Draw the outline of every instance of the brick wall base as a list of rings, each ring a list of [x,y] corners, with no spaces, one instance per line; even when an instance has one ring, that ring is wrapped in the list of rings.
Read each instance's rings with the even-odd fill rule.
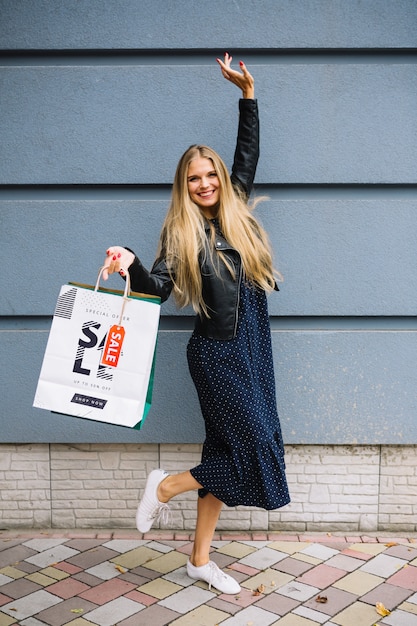
[[[42,444],[26,445],[0,444],[0,528],[133,528],[138,498],[150,470],[160,466],[173,473],[198,465],[202,448],[198,445],[116,444],[92,444],[78,445]],[[292,500],[291,504],[279,510],[267,512],[261,509],[248,507],[224,508],[218,524],[218,530],[259,530],[305,532],[336,532],[417,531],[417,446],[349,446],[291,445],[286,447],[287,474]],[[171,502],[173,514],[170,529],[193,530],[195,526],[197,494],[193,492],[179,496]]]

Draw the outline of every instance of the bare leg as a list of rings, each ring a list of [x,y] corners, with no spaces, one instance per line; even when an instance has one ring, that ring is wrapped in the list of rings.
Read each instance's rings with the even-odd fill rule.
[[[193,550],[190,557],[190,561],[194,566],[199,567],[208,563],[211,544],[217,523],[223,504],[220,500],[210,493],[203,498],[199,498],[197,506],[197,522]]]
[[[223,503],[209,492],[204,498],[198,498],[197,511],[197,520],[195,537],[193,549],[190,559],[192,564],[198,567],[208,563],[211,543]],[[193,477],[189,471],[174,475],[170,475],[160,483],[158,490],[157,497],[161,502],[165,502],[179,494],[201,488],[201,486]]]
[[[162,502],[167,502],[172,498],[182,493],[198,489],[202,487],[193,477],[189,471],[174,475],[170,475],[159,484],[157,492],[157,498]]]

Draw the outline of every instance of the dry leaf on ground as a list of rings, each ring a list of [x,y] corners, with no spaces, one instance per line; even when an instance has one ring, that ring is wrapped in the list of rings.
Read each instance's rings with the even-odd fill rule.
[[[376,610],[378,614],[385,617],[386,616],[390,615],[391,611],[387,609],[386,608],[382,603],[378,602],[376,604]]]

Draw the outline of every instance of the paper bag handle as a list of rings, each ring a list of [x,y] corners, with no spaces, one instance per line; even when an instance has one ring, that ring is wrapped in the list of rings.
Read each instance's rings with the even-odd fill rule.
[[[130,282],[130,277],[129,272],[125,272],[125,276],[126,280],[121,311],[119,319],[119,326],[122,326],[122,322],[125,308],[126,304],[130,300],[129,296],[131,291]],[[100,280],[103,272],[106,268],[104,265],[99,270],[99,271],[94,291],[98,291],[99,287]]]

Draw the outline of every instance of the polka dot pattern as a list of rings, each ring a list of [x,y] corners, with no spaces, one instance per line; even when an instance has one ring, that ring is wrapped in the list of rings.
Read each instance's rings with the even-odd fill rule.
[[[203,448],[201,464],[191,470],[192,475],[204,487],[198,493],[202,497],[210,492],[228,506],[255,506],[269,510],[281,507],[290,501],[285,473],[284,450],[276,401],[271,339],[266,293],[242,281],[240,297],[237,336],[229,341],[208,339],[194,332],[187,345],[187,355],[190,372],[197,391],[205,424],[206,436]]]

